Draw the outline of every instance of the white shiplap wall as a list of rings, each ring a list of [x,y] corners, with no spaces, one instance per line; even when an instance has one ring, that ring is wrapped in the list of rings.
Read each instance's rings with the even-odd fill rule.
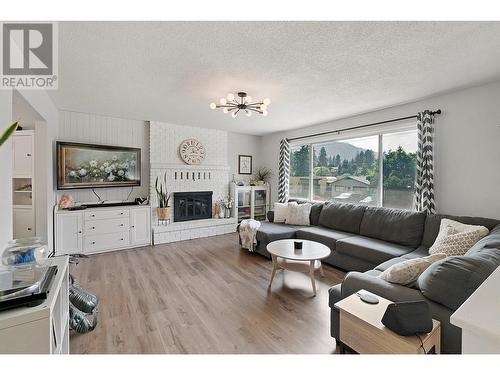
[[[149,128],[145,121],[116,118],[92,114],[68,111],[60,111],[59,116],[59,136],[58,140],[72,142],[99,144],[141,148],[141,186],[134,188],[130,198],[140,197],[149,196],[149,175],[150,171],[149,158]],[[109,188],[95,189],[101,198],[109,201],[124,200],[130,191],[128,187],[121,188]],[[98,200],[89,188],[80,190],[68,190],[76,202],[90,202]],[[58,191],[58,200],[62,193],[65,191]]]

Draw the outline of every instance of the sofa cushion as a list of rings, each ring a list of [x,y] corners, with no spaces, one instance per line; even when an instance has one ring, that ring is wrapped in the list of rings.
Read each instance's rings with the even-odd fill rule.
[[[431,214],[426,216],[424,232],[422,240],[422,245],[427,247],[431,247],[435,241],[438,235],[441,223],[441,219],[446,218],[460,222],[465,224],[476,225],[482,225],[491,230],[496,226],[500,224],[500,220],[477,217],[459,216],[443,215]]]
[[[402,258],[407,259],[411,259],[428,256],[429,254],[429,250],[427,247],[423,246],[419,246],[418,248],[411,252],[402,256]]]
[[[324,205],[322,202],[314,202],[311,207],[310,218],[310,223],[315,226],[319,225],[319,220],[322,209]]]
[[[319,227],[307,227],[305,228],[299,228],[296,233],[296,238],[305,239],[315,241],[323,244],[329,247],[333,251],[335,248],[336,241],[340,239],[349,237],[354,235],[353,234],[345,232]]]
[[[276,202],[274,205],[274,213],[273,222],[278,223],[285,223],[288,212],[289,203],[282,203]]]
[[[362,218],[366,208],[365,206],[334,202],[330,202],[324,204],[319,217],[319,225],[328,228],[353,233],[358,234]]]
[[[425,300],[422,294],[419,290],[399,285],[390,283],[378,277],[381,273],[380,271],[373,270],[364,273],[356,272],[349,272],[343,281],[341,289],[342,297],[345,298],[354,293],[362,289],[364,289],[370,292],[395,302],[413,301],[420,300]],[[330,296],[335,299],[335,294]]]
[[[424,229],[425,219],[426,215],[424,213],[405,210],[384,208],[380,207],[367,207],[360,225],[360,234],[364,236],[370,237],[390,242],[401,245],[415,248],[419,246],[421,242]]]
[[[309,203],[311,204],[310,221],[310,225],[316,226],[319,225],[319,220],[320,214],[324,204],[324,202],[317,201],[313,201],[302,199],[293,198],[288,201],[291,202],[297,202],[300,206],[300,204]]]
[[[299,225],[310,226],[310,218],[311,204],[309,203],[301,204],[297,204],[289,203],[288,208],[286,219],[285,223],[289,225]]]
[[[287,239],[294,238],[297,227],[280,223],[261,222],[261,226],[257,232],[256,237],[258,241],[263,241],[267,243],[278,240],[283,239]]]
[[[489,231],[486,227],[477,225],[471,225],[465,224],[449,219],[442,219],[440,226],[440,230],[436,240],[429,250],[429,254],[444,253],[449,256],[459,256],[463,255],[471,249],[479,240],[488,235]]]
[[[405,257],[397,257],[388,260],[376,266],[374,269],[382,272],[386,270],[392,266],[399,263],[403,262],[408,259],[403,258]]]
[[[446,258],[446,254],[442,253],[436,253],[426,257],[410,259],[395,264],[383,271],[378,277],[379,277],[386,281],[402,285],[411,286],[428,267],[437,261]]]
[[[466,255],[471,255],[486,248],[495,248],[500,249],[500,223],[490,231],[489,235],[483,238],[476,243],[471,249],[467,251]]]
[[[336,251],[342,254],[350,255],[350,256],[366,260],[374,264],[379,264],[392,258],[401,256],[412,251],[411,248],[395,244],[380,240],[359,236],[353,236],[337,240]]]
[[[424,296],[453,310],[458,309],[465,301],[486,279],[500,264],[500,249],[492,248],[486,248],[471,255],[449,257],[430,266],[417,280],[417,284]]]

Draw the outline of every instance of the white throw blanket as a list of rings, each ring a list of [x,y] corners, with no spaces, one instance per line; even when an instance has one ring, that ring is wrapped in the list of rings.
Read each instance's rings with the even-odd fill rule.
[[[239,231],[241,243],[241,247],[248,250],[252,252],[254,251],[254,246],[257,242],[256,238],[256,234],[261,225],[261,222],[251,219],[241,220]]]

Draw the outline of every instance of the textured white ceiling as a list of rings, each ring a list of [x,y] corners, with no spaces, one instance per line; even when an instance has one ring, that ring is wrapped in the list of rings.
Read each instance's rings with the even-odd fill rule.
[[[59,25],[59,90],[51,94],[59,108],[127,118],[164,121],[179,124],[223,129],[247,134],[261,134],[300,127],[411,101],[456,88],[500,78],[500,22],[150,22],[66,22]],[[270,97],[269,117],[256,116],[234,118],[209,109],[209,103],[231,92],[246,91],[254,98]]]

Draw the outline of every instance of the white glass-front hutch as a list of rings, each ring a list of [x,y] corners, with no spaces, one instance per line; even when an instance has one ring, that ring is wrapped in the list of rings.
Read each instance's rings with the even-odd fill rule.
[[[231,185],[232,195],[235,199],[235,203],[233,209],[233,217],[237,218],[239,223],[240,222],[245,219],[254,219],[260,221],[265,221],[267,212],[269,208],[269,190],[267,185],[261,186],[238,186],[233,183]]]

